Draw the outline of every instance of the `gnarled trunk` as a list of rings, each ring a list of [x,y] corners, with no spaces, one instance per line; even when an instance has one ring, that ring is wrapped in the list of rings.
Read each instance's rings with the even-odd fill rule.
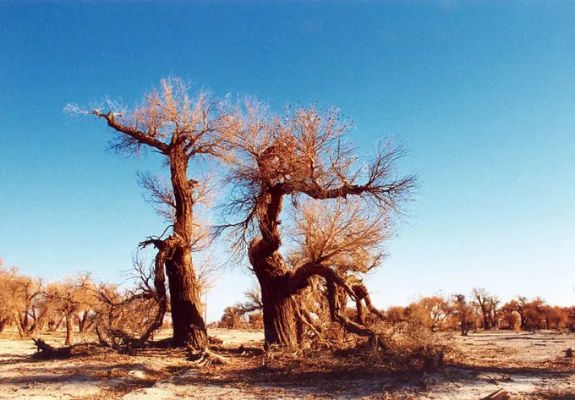
[[[301,335],[298,334],[297,303],[289,284],[290,272],[278,250],[281,244],[278,219],[282,206],[284,193],[280,190],[272,190],[260,199],[262,206],[260,210],[260,230],[262,237],[252,240],[248,252],[250,262],[260,284],[262,296],[265,341],[266,345],[277,345],[289,347],[297,347]]]
[[[300,335],[298,331],[297,308],[298,306],[294,296],[287,293],[284,279],[270,277],[260,273],[258,277],[261,286],[263,309],[263,314],[265,341],[266,345],[276,344],[289,347],[296,347],[300,340]]]
[[[248,251],[249,258],[261,288],[262,297],[265,341],[266,345],[277,345],[289,347],[297,347],[301,338],[298,330],[297,309],[298,305],[289,283],[290,271],[279,251],[281,243],[278,218],[281,211],[284,195],[281,190],[271,190],[269,194],[261,199],[262,203],[260,222],[260,230],[262,237],[253,240]]]
[[[180,346],[186,345],[198,349],[202,349],[208,347],[208,342],[206,328],[201,312],[201,304],[199,296],[199,290],[193,269],[190,254],[186,253],[185,249],[178,248],[173,259],[166,263],[166,270],[168,278],[170,293],[171,310],[173,329],[173,341],[175,345]]]
[[[249,258],[261,288],[263,311],[264,332],[266,345],[278,345],[290,347],[296,347],[300,340],[297,329],[297,303],[289,287],[289,271],[286,266],[281,255],[275,250],[275,246],[270,246],[261,239],[257,239],[252,242],[249,252]]]
[[[187,178],[187,164],[188,160],[183,149],[176,145],[169,154],[170,161],[171,179],[175,203],[175,217],[171,248],[165,263],[170,292],[171,310],[173,329],[173,341],[175,345],[180,346],[186,345],[198,349],[208,348],[208,341],[205,323],[202,317],[202,306],[199,294],[200,289],[192,266],[193,216],[193,207],[194,203],[193,190],[194,186],[197,182]]]

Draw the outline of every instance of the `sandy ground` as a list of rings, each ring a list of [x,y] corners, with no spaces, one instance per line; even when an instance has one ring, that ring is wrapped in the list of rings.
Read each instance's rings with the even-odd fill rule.
[[[306,372],[280,371],[269,371],[262,367],[263,356],[257,350],[262,341],[262,333],[217,329],[209,332],[224,341],[224,348],[229,348],[230,365],[198,369],[187,359],[185,351],[156,349],[132,355],[107,354],[62,360],[41,361],[29,358],[36,350],[32,342],[0,338],[0,399],[155,399],[307,399],[339,398],[344,399],[479,399],[499,389],[504,389],[510,393],[512,399],[575,399],[575,361],[564,357],[563,351],[568,347],[575,348],[575,335],[548,332],[515,334],[508,332],[480,333],[464,338],[457,336],[444,337],[462,354],[457,361],[440,371],[429,373],[366,372],[362,374],[362,366],[356,366],[353,373]],[[44,337],[50,343],[60,346],[63,341],[61,335]],[[242,344],[247,350],[237,350]]]

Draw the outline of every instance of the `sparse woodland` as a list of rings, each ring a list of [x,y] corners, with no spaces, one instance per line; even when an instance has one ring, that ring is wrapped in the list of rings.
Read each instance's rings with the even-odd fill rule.
[[[437,357],[432,336],[437,332],[457,332],[464,336],[479,330],[554,330],[575,331],[575,307],[559,307],[546,304],[542,299],[519,297],[504,304],[494,295],[482,289],[445,296],[424,297],[409,305],[383,309],[372,301],[364,276],[378,268],[385,259],[385,241],[393,233],[403,206],[416,188],[416,176],[400,174],[395,167],[403,152],[388,141],[381,143],[369,159],[360,156],[347,137],[352,124],[335,109],[323,112],[314,107],[289,109],[281,114],[274,114],[263,104],[252,100],[235,103],[200,93],[191,97],[185,83],[178,79],[162,80],[160,88],[146,95],[140,106],[130,111],[110,101],[92,109],[69,104],[67,110],[101,120],[113,135],[112,148],[130,156],[147,149],[162,155],[166,170],[140,176],[140,182],[157,212],[166,219],[163,232],[143,232],[138,248],[154,248],[155,256],[149,264],[135,256],[130,289],[120,289],[117,284],[96,282],[87,273],[56,282],[45,282],[3,265],[0,270],[0,331],[13,326],[21,338],[36,338],[40,332],[65,331],[65,346],[71,346],[85,335],[95,336],[99,346],[123,351],[159,344],[153,337],[162,327],[172,329],[171,339],[161,341],[163,346],[182,347],[203,352],[202,363],[209,357],[222,361],[212,352],[203,315],[202,292],[209,284],[210,266],[195,263],[194,253],[208,249],[215,239],[228,244],[230,258],[252,271],[258,284],[245,295],[245,299],[225,309],[217,328],[264,330],[265,349],[364,349],[385,355],[416,353]],[[218,174],[198,177],[190,173],[201,163],[209,163]],[[204,219],[207,208],[217,215],[218,225]],[[209,198],[215,182],[220,189],[215,200]]]
[[[131,346],[145,346],[158,330],[172,326],[170,318],[157,319],[162,306],[153,286],[154,264],[145,269],[140,259],[135,261],[131,289],[120,290],[115,284],[94,282],[89,275],[80,275],[57,282],[46,283],[22,274],[15,268],[0,267],[0,332],[12,326],[21,338],[33,338],[42,333],[65,331],[65,345],[71,345],[90,335],[96,336],[101,345],[121,350]],[[382,333],[389,340],[406,332],[417,335],[424,342],[434,332],[457,332],[463,335],[480,331],[495,330],[535,331],[540,330],[575,331],[575,307],[562,307],[549,305],[539,298],[530,299],[520,296],[506,303],[489,309],[487,317],[481,305],[484,301],[499,305],[495,297],[482,289],[474,289],[469,296],[458,294],[447,297],[435,296],[425,297],[407,306],[395,306],[380,310],[372,304],[359,306],[343,297],[349,294],[341,294],[338,311],[347,323]],[[317,278],[300,297],[306,320],[302,322],[308,327],[299,344],[304,347],[333,348],[341,347],[357,334],[332,316],[327,284]],[[264,330],[263,305],[260,288],[254,288],[244,294],[245,300],[226,308],[220,320],[211,326],[218,328]],[[352,288],[362,287],[361,280],[344,275]],[[482,298],[482,302],[473,298],[479,294]],[[313,217],[321,217],[322,212],[318,211]],[[344,270],[337,273],[352,274]],[[370,312],[364,313],[364,306]]]
[[[0,400],[333,400],[575,400],[575,185],[575,1],[306,1],[290,0],[180,1],[32,1],[0,1]]]

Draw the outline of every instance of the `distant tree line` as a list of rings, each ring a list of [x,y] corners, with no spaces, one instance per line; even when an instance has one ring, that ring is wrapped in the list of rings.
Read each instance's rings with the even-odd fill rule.
[[[504,304],[495,296],[482,289],[473,289],[471,295],[456,294],[451,296],[432,296],[424,297],[406,306],[394,306],[375,314],[381,316],[381,320],[391,325],[408,322],[416,323],[431,332],[444,331],[457,331],[466,336],[470,331],[487,330],[513,330],[517,331],[556,330],[575,331],[575,306],[565,307],[548,305],[540,296],[530,300],[523,296],[518,296]],[[223,328],[261,329],[262,308],[258,296],[258,291],[254,289],[246,293],[247,301],[226,308],[220,320],[212,326]],[[350,318],[359,320],[362,318],[354,307],[347,307],[346,312]],[[318,321],[323,317],[320,313],[314,317]],[[371,323],[376,323],[375,319],[371,317]]]
[[[43,332],[65,331],[65,345],[73,345],[75,334],[95,333],[102,345],[113,347],[128,343],[136,344],[145,342],[159,328],[164,324],[163,312],[158,322],[158,312],[161,307],[157,293],[150,282],[153,274],[139,262],[135,263],[136,283],[131,289],[120,289],[118,285],[107,283],[95,283],[89,274],[82,274],[55,282],[46,283],[40,279],[24,275],[16,267],[8,268],[2,266],[0,261],[0,333],[8,327],[15,327],[20,338],[32,338]]]
[[[72,345],[76,335],[95,334],[101,344],[112,347],[128,344],[144,344],[160,327],[168,327],[171,321],[165,319],[153,283],[153,266],[145,267],[141,260],[134,260],[133,287],[121,290],[117,285],[106,283],[95,283],[88,273],[49,283],[23,274],[16,268],[5,268],[0,261],[0,332],[12,326],[21,338],[34,337],[43,332],[65,331],[65,345]],[[370,313],[364,315],[362,307],[346,305],[340,311],[349,321],[371,326],[381,323],[393,326],[408,323],[430,332],[447,331],[458,331],[463,335],[481,330],[498,330],[533,331],[540,330],[575,331],[575,306],[567,307],[551,306],[538,296],[532,300],[520,295],[504,304],[495,296],[482,289],[474,289],[470,295],[432,296],[422,298],[406,306],[394,306],[380,311],[370,304]],[[219,328],[260,330],[264,328],[263,305],[259,288],[253,288],[245,294],[245,301],[225,308],[221,319],[210,326]],[[306,305],[308,328],[307,339],[322,340],[333,333],[333,322],[329,314],[329,306],[323,303],[325,297],[316,294],[327,289],[324,282],[318,281],[319,288],[307,292],[306,297],[301,299]],[[340,341],[343,334],[342,329],[338,334]],[[201,273],[202,281],[207,282]]]

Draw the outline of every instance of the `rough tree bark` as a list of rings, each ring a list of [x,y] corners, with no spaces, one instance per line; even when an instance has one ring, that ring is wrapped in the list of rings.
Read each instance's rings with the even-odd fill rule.
[[[261,237],[253,240],[250,244],[248,251],[249,259],[260,285],[262,296],[265,342],[269,345],[278,344],[294,348],[298,343],[296,308],[297,306],[290,290],[289,277],[289,271],[279,251],[281,244],[278,219],[282,208],[283,194],[278,188],[269,191],[267,195],[262,197],[259,214],[260,228]]]
[[[280,254],[266,246],[262,240],[256,239],[250,247],[250,259],[255,273],[261,287],[263,308],[264,331],[266,345],[277,344],[289,347],[295,347],[299,342],[297,311],[298,304],[290,289],[289,272]]]
[[[169,283],[173,325],[174,343],[178,345],[190,345],[195,348],[205,348],[208,344],[207,332],[201,311],[202,307],[199,295],[200,290],[198,281],[192,265],[193,217],[192,211],[194,203],[193,188],[198,182],[187,178],[188,159],[182,145],[171,148],[169,153],[172,187],[175,200],[175,220],[172,237],[177,238],[172,247],[171,255],[166,262],[166,271]]]
[[[72,345],[73,337],[73,318],[72,314],[66,314],[65,318],[66,326],[66,332],[65,345],[68,346]]]

